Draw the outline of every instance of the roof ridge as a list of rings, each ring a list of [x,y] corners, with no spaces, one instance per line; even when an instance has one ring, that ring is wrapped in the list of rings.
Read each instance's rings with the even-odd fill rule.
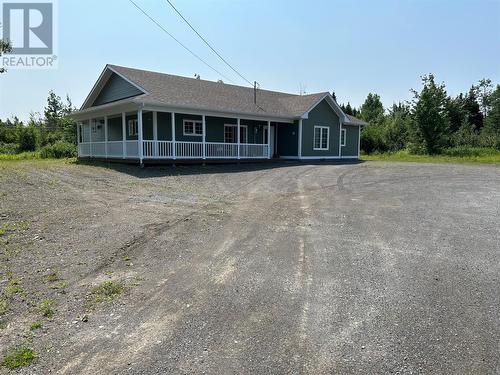
[[[194,81],[199,81],[206,82],[212,84],[221,84],[220,82],[203,79],[200,79],[178,75],[172,74],[156,71],[136,68],[113,64],[108,64],[106,65],[112,68],[126,69],[133,70],[139,72],[151,73],[156,74],[189,80]],[[329,93],[328,91],[312,93],[304,95],[294,94],[286,92],[258,88],[259,91],[263,91],[273,93],[290,96],[290,98],[295,97],[308,97],[310,96]],[[251,87],[244,86],[223,82],[224,85],[229,86],[250,90],[254,89]]]

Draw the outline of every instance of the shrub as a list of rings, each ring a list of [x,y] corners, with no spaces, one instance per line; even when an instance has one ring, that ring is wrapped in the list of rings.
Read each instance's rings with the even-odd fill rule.
[[[497,150],[490,148],[483,148],[473,147],[461,146],[459,147],[449,148],[442,151],[443,155],[455,157],[475,157],[488,156],[495,155],[499,153]]]
[[[124,285],[120,282],[110,281],[106,281],[92,289],[91,294],[93,298],[94,302],[101,302],[105,300],[111,300],[118,296],[122,293],[124,289]]]
[[[361,135],[361,147],[363,151],[369,154],[377,151],[382,152],[388,151],[384,141],[384,135],[383,126],[376,124],[370,124],[363,129]]]
[[[17,153],[18,151],[18,145],[15,143],[1,143],[0,141],[0,154],[7,154],[12,155]]]
[[[77,156],[76,145],[72,144],[65,141],[58,141],[53,144],[42,147],[40,154],[42,158],[68,158]]]
[[[19,152],[28,151],[34,151],[37,149],[38,143],[37,130],[32,126],[28,126],[26,127],[22,127],[19,134]]]

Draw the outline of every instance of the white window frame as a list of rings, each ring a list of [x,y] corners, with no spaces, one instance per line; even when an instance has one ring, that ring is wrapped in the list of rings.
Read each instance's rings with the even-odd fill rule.
[[[203,122],[200,120],[184,119],[183,122],[183,135],[186,136],[197,136],[202,137],[203,135]],[[186,132],[185,125],[186,127],[186,123],[192,123],[193,125],[193,131],[192,133]],[[202,129],[202,133],[200,134],[196,133],[196,127],[198,123],[200,125]]]
[[[241,133],[241,129],[244,128],[246,129],[244,133],[245,137],[244,141],[240,136],[240,144],[247,144],[248,142],[248,126],[246,125],[240,125],[240,131]],[[237,136],[237,124],[224,124],[224,143],[228,143],[230,142],[226,142],[225,135],[226,131],[226,127],[231,127],[236,128],[236,132],[235,130],[236,136]],[[232,142],[232,144],[236,144],[237,142],[237,137],[235,142]]]
[[[346,146],[346,129],[341,129],[341,146]]]
[[[138,135],[138,119],[129,119],[127,123],[128,125],[128,135],[130,136],[134,136]]]
[[[328,151],[329,149],[329,138],[330,128],[327,126],[314,126],[313,133],[313,150],[318,151]],[[316,129],[320,129],[320,148],[314,146],[316,146],[315,137],[316,133]],[[322,147],[323,132],[325,131],[326,129],[327,137],[327,144],[326,148]]]

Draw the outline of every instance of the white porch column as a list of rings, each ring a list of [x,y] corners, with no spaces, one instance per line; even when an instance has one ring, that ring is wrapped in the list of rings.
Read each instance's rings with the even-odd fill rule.
[[[89,120],[89,156],[92,157],[92,121],[94,120],[90,119]]]
[[[202,138],[203,156],[203,160],[207,159],[206,158],[206,120],[205,115],[202,115],[202,131],[203,133]]]
[[[270,159],[271,157],[271,132],[270,121],[268,121],[267,127],[268,145],[268,153],[267,158]]]
[[[80,142],[81,122],[78,122],[77,125],[77,156],[80,156]]]
[[[104,116],[104,130],[105,152],[105,156],[107,159],[108,155],[108,117],[106,116]]]
[[[153,131],[154,149],[154,156],[157,157],[158,157],[158,130],[157,125],[158,127],[157,118],[157,113],[155,110],[153,113]]]
[[[142,165],[143,159],[143,127],[142,114],[143,112],[141,108],[137,113],[138,121],[138,151],[140,164]]]
[[[302,157],[302,124],[303,120],[301,119],[299,120],[298,131],[298,158],[301,159]]]
[[[126,157],[127,152],[126,135],[126,113],[124,112],[122,112],[122,153],[122,158],[125,159]]]
[[[239,161],[240,157],[240,123],[240,118],[237,118],[237,158]]]
[[[176,144],[175,125],[175,114],[173,111],[171,114],[171,124],[172,142],[172,154],[174,161],[176,158]]]

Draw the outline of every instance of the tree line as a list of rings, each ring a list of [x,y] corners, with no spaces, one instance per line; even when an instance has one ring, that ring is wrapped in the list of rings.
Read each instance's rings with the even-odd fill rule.
[[[500,85],[494,87],[490,79],[482,79],[465,93],[461,93],[454,97],[447,95],[445,83],[437,83],[434,75],[429,74],[422,77],[422,87],[420,91],[412,90],[413,97],[411,101],[395,103],[386,111],[381,101],[380,96],[374,93],[369,93],[365,101],[359,109],[351,106],[350,103],[340,105],[345,113],[361,118],[370,124],[362,129],[361,148],[365,153],[384,152],[394,152],[402,150],[417,154],[438,154],[450,148],[475,148],[479,147],[500,149]]]
[[[64,101],[52,91],[50,91],[47,100],[47,104],[44,109],[43,117],[32,113],[28,122],[24,123],[16,117],[2,121],[0,118],[0,154],[15,154],[25,152],[40,151],[42,156],[49,157],[70,157],[76,155],[76,123],[70,116],[75,109],[69,97]]]

